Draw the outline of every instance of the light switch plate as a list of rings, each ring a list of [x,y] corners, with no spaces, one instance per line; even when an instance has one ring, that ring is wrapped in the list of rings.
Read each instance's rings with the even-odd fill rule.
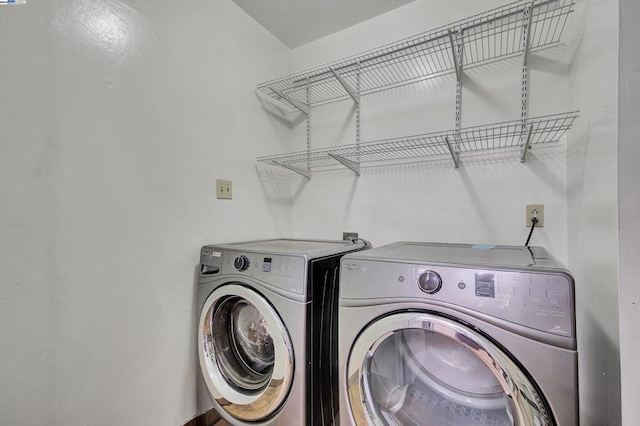
[[[227,180],[216,179],[216,193],[217,199],[232,199],[232,181]]]

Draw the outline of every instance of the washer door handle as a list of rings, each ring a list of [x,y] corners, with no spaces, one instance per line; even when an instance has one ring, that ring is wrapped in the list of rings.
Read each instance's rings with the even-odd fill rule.
[[[203,264],[201,264],[201,275],[210,275],[217,274],[220,270],[220,268]]]

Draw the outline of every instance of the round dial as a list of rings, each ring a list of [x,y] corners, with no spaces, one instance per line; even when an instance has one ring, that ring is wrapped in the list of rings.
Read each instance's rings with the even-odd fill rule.
[[[442,285],[442,280],[439,274],[434,271],[429,270],[421,274],[418,281],[419,286],[422,291],[429,294],[433,294],[437,292],[441,289]]]
[[[241,256],[236,257],[234,261],[234,267],[239,271],[243,271],[249,268],[250,263],[249,260],[245,255],[241,255]]]

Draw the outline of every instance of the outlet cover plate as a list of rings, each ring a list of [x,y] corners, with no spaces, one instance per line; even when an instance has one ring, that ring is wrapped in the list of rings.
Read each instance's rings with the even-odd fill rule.
[[[232,181],[227,180],[216,179],[216,193],[217,199],[232,199]]]
[[[540,227],[544,227],[544,205],[540,204],[533,204],[529,205],[526,205],[526,220],[525,224],[527,228],[532,226],[532,219],[534,216],[534,211],[537,212],[536,216],[538,220],[536,224],[536,228]]]

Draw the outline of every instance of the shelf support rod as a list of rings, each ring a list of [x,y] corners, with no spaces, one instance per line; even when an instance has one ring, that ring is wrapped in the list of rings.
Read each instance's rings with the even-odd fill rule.
[[[459,168],[459,158],[460,154],[459,150],[455,147],[453,147],[449,140],[448,136],[446,136],[445,139],[447,145],[455,165],[455,168]]]
[[[356,157],[355,161],[358,165],[358,170],[355,174],[360,177],[359,170],[359,164],[361,160],[361,148],[360,144],[361,138],[361,105],[359,101],[355,106],[355,128],[356,132],[355,136],[356,142]],[[360,94],[361,88],[361,79],[360,62],[357,63],[356,86],[356,90],[358,94]]]
[[[521,94],[521,117],[525,120],[528,116],[528,105],[529,79],[528,58],[530,50],[530,39],[532,20],[534,12],[534,0],[532,0],[530,7],[524,10],[522,28],[522,40],[523,60]]]
[[[452,31],[453,30],[449,29],[448,34],[450,41],[451,48],[455,71],[456,75],[456,79],[458,83],[461,81],[461,68],[458,55],[459,55],[458,47],[457,43],[455,43]]]
[[[311,180],[311,176],[310,171],[295,167],[290,165],[286,163],[282,163],[274,160],[272,164],[288,169],[294,172],[303,176],[309,180]]]
[[[358,92],[339,74],[332,68],[331,67],[330,71],[351,97],[357,106],[360,102],[360,97]]]
[[[534,0],[532,0],[529,8],[524,10],[524,20],[527,21],[523,23],[523,30],[524,34],[523,45],[524,55],[523,66],[528,66],[528,58],[530,50],[530,39],[532,20],[534,12]]]
[[[524,145],[522,146],[520,162],[521,161],[522,163],[526,162],[526,155],[528,151],[530,144],[532,133],[533,128],[533,124],[529,124],[529,128]]]
[[[302,102],[301,102],[289,97],[289,96],[270,87],[270,90],[274,93],[279,97],[283,99],[300,111],[307,115],[309,115],[310,110],[309,105]]]
[[[331,153],[328,153],[328,155],[348,168],[352,171],[358,176],[360,176],[360,164],[354,161],[348,159],[339,155]]]
[[[311,111],[309,110],[306,117],[306,137],[307,159],[307,169],[310,170],[311,168],[311,158],[310,154],[311,148]],[[306,100],[308,106],[310,103],[311,96],[309,83],[306,88]]]
[[[522,38],[523,62],[521,80],[521,122],[522,129],[520,139],[520,145],[524,147],[521,156],[521,162],[525,162],[526,152],[530,144],[531,127],[529,130],[529,135],[525,137],[526,127],[526,122],[529,115],[528,103],[529,83],[529,78],[528,59],[530,48],[530,38],[532,22],[534,11],[534,0],[531,0],[530,6],[523,11],[522,32]]]
[[[462,107],[462,97],[463,55],[464,42],[463,41],[463,34],[459,31],[455,31],[455,37],[451,29],[449,29],[448,34],[452,51],[453,62],[456,74],[455,115],[455,151],[459,153],[460,149],[459,145],[461,138],[460,138]],[[457,169],[458,165],[457,159],[454,159]],[[448,138],[447,143],[449,144]]]
[[[356,120],[356,144],[360,143],[360,130],[361,123],[360,118],[361,106],[359,100],[356,104],[355,118]],[[360,66],[360,62],[357,63],[356,84],[356,92],[358,95],[358,100],[360,99],[361,81]],[[358,150],[359,152],[359,145]],[[359,161],[359,156],[358,159]]]

